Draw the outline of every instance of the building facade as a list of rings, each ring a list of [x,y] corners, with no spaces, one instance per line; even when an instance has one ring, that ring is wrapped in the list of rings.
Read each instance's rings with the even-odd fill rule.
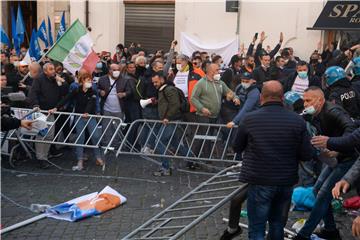
[[[48,15],[52,20],[52,29],[57,29],[62,13],[65,12],[67,26],[77,18],[87,26],[91,28],[91,35],[95,44],[94,49],[98,51],[106,50],[114,53],[116,44],[121,43],[128,45],[133,42],[141,43],[143,47],[151,52],[157,49],[167,50],[172,39],[180,40],[183,33],[201,44],[211,45],[236,39],[239,46],[243,43],[247,46],[256,32],[265,31],[267,37],[263,45],[273,47],[278,43],[280,31],[284,33],[285,39],[282,47],[292,46],[295,50],[295,54],[301,58],[307,60],[312,51],[316,49],[319,42],[323,44],[340,38],[344,31],[333,29],[323,29],[309,30],[315,23],[327,2],[323,0],[311,1],[253,1],[245,0],[241,2],[224,0],[133,0],[103,1],[97,0],[83,1],[41,1],[31,2],[26,7],[22,1],[1,2],[3,25],[10,35],[10,9],[20,3],[23,9],[28,9],[24,15],[25,22],[28,21],[27,28],[29,33],[31,28],[38,27]],[[354,8],[360,8],[359,4],[352,6],[337,7],[332,14],[336,14],[337,10],[346,11],[355,14]],[[351,32],[345,36],[351,36],[359,37],[359,32]]]

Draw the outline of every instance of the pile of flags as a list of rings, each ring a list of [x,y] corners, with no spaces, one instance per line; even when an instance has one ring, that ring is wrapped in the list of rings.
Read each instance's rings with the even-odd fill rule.
[[[11,44],[15,50],[17,55],[20,55],[20,47],[23,42],[27,36],[26,30],[22,13],[20,5],[18,5],[17,14],[15,18],[14,10],[11,6],[11,29],[12,31],[11,42],[3,27],[4,26],[0,26],[0,31],[1,43],[6,44],[10,49]],[[30,59],[38,61],[41,57],[41,49],[38,40],[39,39],[43,42],[46,48],[48,48],[54,45],[52,34],[51,23],[50,17],[48,15],[48,28],[46,28],[45,20],[43,20],[38,30],[36,28],[32,29],[31,37],[29,41],[29,49],[27,54]],[[65,33],[66,29],[65,18],[65,12],[63,12],[60,23],[59,29],[57,33],[56,40],[59,40],[61,36]]]

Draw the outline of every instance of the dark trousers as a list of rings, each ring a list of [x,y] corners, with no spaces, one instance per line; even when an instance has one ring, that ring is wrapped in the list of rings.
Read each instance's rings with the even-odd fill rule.
[[[246,200],[247,196],[247,187],[242,190],[232,199],[230,203],[229,216],[229,221],[228,226],[233,229],[235,229],[237,228],[239,223],[242,205],[245,200]]]
[[[192,149],[194,156],[200,157],[201,156],[207,158],[205,157],[210,157],[209,155],[211,150],[212,142],[208,140],[200,139],[195,139],[193,145],[193,149]],[[214,134],[215,129],[210,127],[210,128],[206,126],[200,126],[195,134],[198,135],[210,135]],[[218,123],[216,118],[210,118],[198,115],[196,115],[196,121],[199,123],[214,124]]]
[[[293,188],[289,186],[275,186],[253,185],[249,184],[248,189],[248,198],[247,205],[249,225],[249,229],[248,238],[251,240],[264,240],[265,236],[266,222],[269,221],[269,229],[268,238],[272,240],[279,240],[284,239],[284,228],[286,224],[288,216],[288,212],[290,207]]]

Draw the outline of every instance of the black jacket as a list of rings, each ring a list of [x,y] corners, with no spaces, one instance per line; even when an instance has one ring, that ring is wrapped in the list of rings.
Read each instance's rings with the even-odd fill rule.
[[[257,86],[261,89],[262,88],[262,84],[267,81],[271,80],[270,77],[270,70],[271,69],[267,68],[266,72],[263,67],[259,66],[260,67],[256,67],[253,72],[253,77],[256,81]]]
[[[338,151],[350,151],[356,148],[360,151],[360,128],[357,128],[352,134],[342,137],[330,137],[327,143],[327,147],[329,150]]]
[[[345,109],[352,118],[360,119],[360,95],[351,83],[350,81],[345,78],[340,80],[336,82],[328,88],[329,93],[329,97],[328,100],[341,106]]]
[[[330,102],[325,102],[324,106],[319,114],[313,118],[312,123],[318,130],[319,133],[330,137],[336,137],[345,136],[351,134],[356,128],[355,124],[345,110],[341,106],[334,104]],[[346,152],[341,152],[337,158],[339,162],[349,160],[353,160],[356,158],[356,154],[352,151]]]
[[[2,115],[1,118],[1,131],[8,131],[10,130],[19,128],[21,124],[21,120],[18,119],[10,116],[8,115]]]
[[[290,74],[287,78],[282,81],[284,92],[291,91],[292,88],[296,78],[298,74],[296,71],[294,73]],[[310,76],[308,73],[309,85],[308,87],[312,86],[316,86],[321,88],[321,79],[316,76]]]
[[[310,142],[310,137],[307,131],[305,122],[302,117],[295,113],[285,109],[280,102],[270,102],[265,104],[258,110],[247,114],[239,128],[234,144],[234,150],[239,154],[243,151],[243,163],[240,175],[240,181],[257,185],[286,186],[292,186],[298,182],[298,165],[299,161],[307,161],[312,159],[313,151]]]
[[[154,86],[152,82],[152,75],[154,72],[152,68],[148,68],[145,73],[144,77],[140,80],[143,81],[143,87],[144,91],[143,93],[144,99],[146,99],[154,97],[157,99],[158,97],[158,91]],[[146,107],[156,107],[156,105],[150,104]]]
[[[224,71],[224,72],[221,77],[221,80],[233,91],[234,91],[236,87],[239,83],[237,83],[234,81],[234,77],[235,75],[239,75],[241,73],[241,69],[239,70],[234,69],[232,66],[228,68]]]
[[[75,113],[82,113],[95,114],[96,112],[96,104],[97,96],[95,91],[91,88],[89,89],[85,92],[83,91],[81,86],[71,92],[63,99],[58,103],[57,108],[61,108],[62,107],[71,100],[73,100],[75,104]]]
[[[43,72],[38,78],[34,80],[29,94],[30,101],[32,105],[37,105],[43,110],[48,110],[56,107],[57,105],[65,95],[67,95],[69,88],[67,83],[65,82],[62,86],[58,86],[55,79],[49,79]]]

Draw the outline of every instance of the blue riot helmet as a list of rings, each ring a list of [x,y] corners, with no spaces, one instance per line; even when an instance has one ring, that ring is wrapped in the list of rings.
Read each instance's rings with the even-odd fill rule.
[[[360,57],[357,57],[352,60],[354,65],[353,67],[353,71],[354,75],[359,76],[360,76]]]
[[[333,85],[333,84],[341,79],[346,78],[346,74],[344,69],[338,66],[334,66],[327,68],[324,74],[326,84],[329,86]]]
[[[302,96],[298,93],[293,91],[289,91],[284,94],[284,101],[285,105],[288,109],[293,111],[297,113],[301,113],[303,110],[304,109]]]

